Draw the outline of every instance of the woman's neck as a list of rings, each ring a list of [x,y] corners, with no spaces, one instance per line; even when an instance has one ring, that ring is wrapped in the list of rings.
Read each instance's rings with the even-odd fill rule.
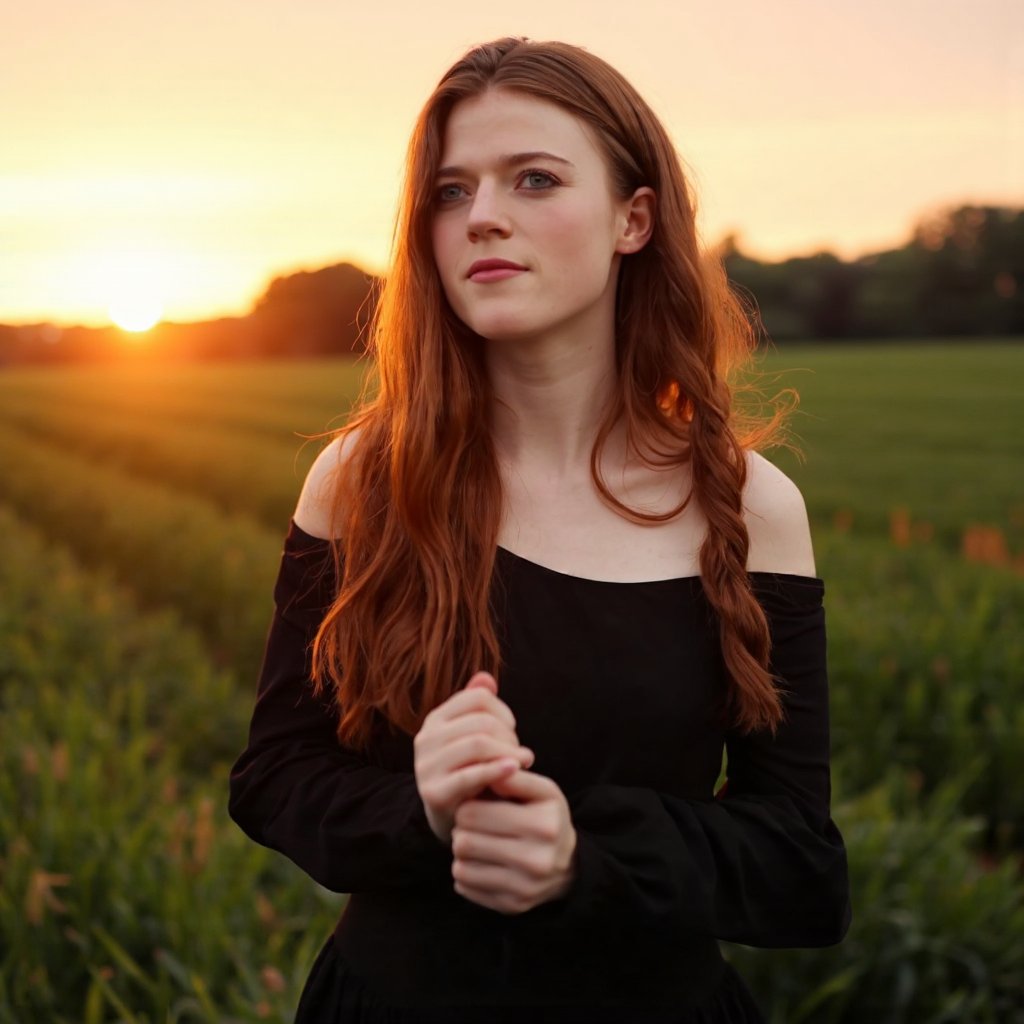
[[[496,401],[492,411],[492,429],[498,458],[522,473],[539,476],[551,482],[578,480],[590,473],[590,455],[616,379],[614,341],[600,343],[547,339],[534,342],[487,343],[487,365]]]

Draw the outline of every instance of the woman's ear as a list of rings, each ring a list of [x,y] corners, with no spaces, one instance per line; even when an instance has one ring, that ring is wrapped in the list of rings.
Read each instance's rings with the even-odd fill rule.
[[[628,254],[640,251],[648,241],[653,231],[656,208],[656,196],[653,189],[645,186],[637,189],[629,199],[623,201],[620,211],[620,230],[615,249],[617,253]]]

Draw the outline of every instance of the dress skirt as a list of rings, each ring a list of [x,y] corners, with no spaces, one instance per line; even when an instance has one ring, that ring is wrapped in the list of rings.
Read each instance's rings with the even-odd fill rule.
[[[377,994],[368,990],[337,951],[331,936],[318,954],[300,997],[294,1024],[469,1024],[466,1010],[422,1010],[392,1007]],[[726,961],[722,982],[713,993],[699,1004],[673,1014],[663,1011],[655,1017],[639,1009],[634,1013],[618,1008],[608,1011],[608,1020],[620,1024],[767,1024],[740,974]],[[547,1008],[518,1006],[484,1011],[476,1020],[497,1021],[503,1019],[524,1024],[595,1024],[594,1010],[565,1007]]]

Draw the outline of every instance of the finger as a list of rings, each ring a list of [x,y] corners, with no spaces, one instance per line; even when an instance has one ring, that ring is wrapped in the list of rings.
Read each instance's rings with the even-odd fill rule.
[[[488,736],[499,742],[508,743],[511,752],[521,746],[516,732],[492,714],[479,710],[465,713],[434,727],[429,736],[429,747],[434,748],[442,748],[462,737],[473,735]]]
[[[528,847],[531,843],[518,834],[498,834],[476,831],[455,825],[451,831],[451,850],[456,859],[484,863],[511,865],[519,863],[528,858]]]
[[[453,880],[467,888],[488,893],[493,897],[503,894],[507,896],[526,896],[527,890],[534,884],[534,880],[525,873],[508,864],[498,864],[472,861],[454,860],[452,866]]]
[[[431,755],[426,755],[429,760],[430,770],[450,772],[471,764],[494,761],[501,758],[514,759],[518,766],[533,759],[533,752],[518,744],[511,744],[489,735],[478,733],[472,733],[456,738],[445,744]]]
[[[492,694],[497,695],[498,689],[496,680],[489,672],[482,671],[474,674],[466,685],[466,689],[477,688],[481,688],[488,689]]]
[[[495,786],[495,791],[505,797],[526,801],[543,800],[557,798],[561,793],[560,787],[551,779],[532,771],[520,770],[501,779],[500,784]]]
[[[493,786],[502,776],[519,769],[518,761],[508,758],[503,758],[498,760],[475,764],[459,769],[452,773],[442,776],[440,780],[432,783],[425,789],[420,789],[423,799],[435,806],[454,808],[478,794],[489,786]]]
[[[453,826],[464,832],[476,835],[522,839],[535,831],[534,824],[536,810],[528,805],[503,798],[487,799],[467,799],[455,809]],[[491,783],[491,790],[497,789],[497,783]]]
[[[470,711],[484,711],[496,716],[510,728],[514,729],[516,724],[515,718],[510,708],[486,686],[476,686],[458,691],[442,704],[433,710],[431,714],[437,714],[443,719],[450,719]]]
[[[513,847],[520,841],[512,836],[499,836],[473,832],[463,828],[453,827],[451,834],[451,850],[456,860],[495,864],[507,864],[515,859],[517,854]]]

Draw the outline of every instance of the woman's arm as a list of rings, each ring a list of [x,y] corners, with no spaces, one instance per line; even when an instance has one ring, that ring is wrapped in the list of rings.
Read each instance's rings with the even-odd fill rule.
[[[375,765],[337,741],[338,712],[333,697],[315,696],[311,676],[311,644],[336,594],[336,576],[330,544],[333,484],[348,455],[337,440],[323,451],[308,474],[286,542],[274,595],[275,603],[247,746],[231,771],[229,812],[252,839],[285,854],[321,884],[342,893],[402,886],[431,881],[452,886],[450,842],[437,837],[456,806],[520,765],[532,763],[533,753],[517,744],[512,713],[497,696],[493,679],[476,678],[428,716],[413,748],[414,771],[392,771]]]
[[[586,787],[568,797],[577,839],[575,878],[565,897],[529,912],[556,920],[586,922],[617,914],[649,926],[698,931],[723,939],[764,947],[830,945],[843,939],[851,920],[846,853],[842,838],[830,815],[830,748],[823,583],[813,577],[814,563],[803,500],[791,482],[763,460],[754,461],[745,502],[751,538],[752,583],[768,619],[772,637],[771,671],[782,683],[785,718],[774,737],[767,729],[744,737],[735,731],[727,735],[727,784],[716,800],[687,800],[648,788],[601,785]]]
[[[824,612],[820,605],[821,582],[765,576],[756,580],[760,597],[769,610],[774,642],[773,670],[784,678],[786,719],[773,739],[766,730],[744,737],[734,733],[727,738],[728,761],[727,786],[716,800],[683,799],[649,788],[602,784],[585,787],[569,796],[570,811],[577,834],[575,877],[565,897],[528,912],[560,922],[582,926],[615,919],[667,932],[693,931],[759,947],[826,946],[842,940],[851,920],[846,854],[843,840],[830,815],[830,790],[827,681],[824,665]]]
[[[275,604],[246,748],[230,771],[229,814],[253,840],[283,853],[324,887],[340,892],[407,886],[429,881],[450,883],[451,852],[431,831],[412,772],[393,772],[367,763],[360,755],[339,745],[336,734],[337,714],[329,700],[312,694],[310,645],[333,593],[333,567],[328,543],[290,528],[274,593]]]

